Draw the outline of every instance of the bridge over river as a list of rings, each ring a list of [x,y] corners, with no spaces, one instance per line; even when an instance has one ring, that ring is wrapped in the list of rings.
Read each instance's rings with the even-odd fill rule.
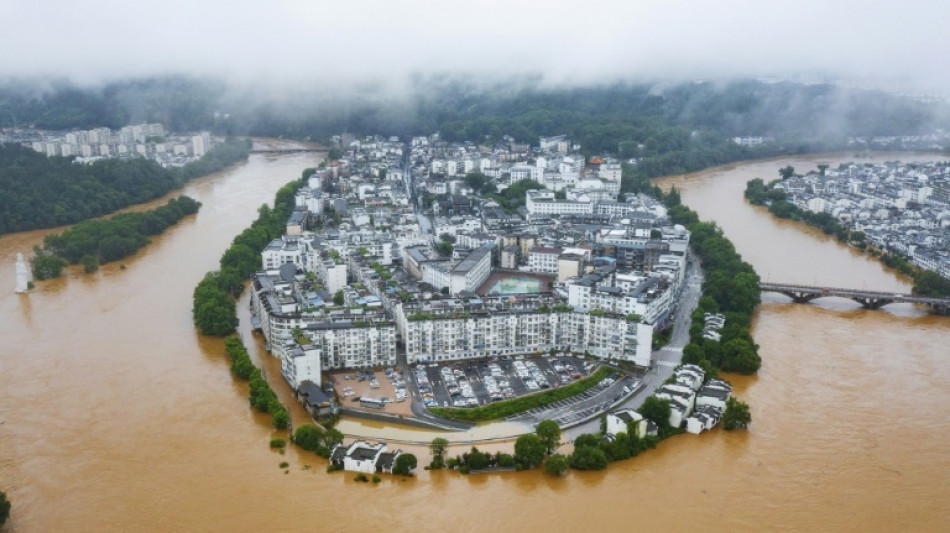
[[[929,297],[910,294],[839,288],[799,285],[782,283],[763,282],[759,284],[761,292],[773,292],[783,294],[791,298],[795,303],[805,303],[818,298],[827,297],[838,297],[852,299],[868,309],[876,309],[891,303],[914,303],[927,305],[936,312],[946,315],[950,306],[950,298]]]

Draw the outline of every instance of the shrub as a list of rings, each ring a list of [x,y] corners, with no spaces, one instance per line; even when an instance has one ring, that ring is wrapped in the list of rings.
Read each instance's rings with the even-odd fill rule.
[[[370,480],[369,479],[366,475],[362,473],[358,473],[354,478],[355,481],[363,482],[367,482]]]
[[[280,438],[274,438],[272,439],[271,439],[269,444],[271,449],[272,448],[278,448],[282,449],[286,446],[286,442],[284,439]]]
[[[497,465],[501,467],[510,467],[515,466],[515,461],[513,456],[509,454],[499,453],[497,459]]]
[[[279,464],[279,468],[283,469],[288,467],[289,465],[289,463],[285,461],[280,463]]]
[[[567,457],[561,454],[554,454],[545,461],[544,466],[546,472],[551,475],[561,476],[567,471],[569,465]]]
[[[323,432],[317,427],[311,424],[301,424],[295,431],[292,437],[292,442],[307,451],[316,451],[321,444],[323,436]]]
[[[606,467],[608,463],[607,455],[599,447],[585,446],[580,447],[576,447],[574,451],[571,455],[569,463],[571,467],[580,470],[600,470]]]
[[[380,483],[381,481],[381,480],[380,476],[376,475],[373,475],[372,480],[373,483]]]

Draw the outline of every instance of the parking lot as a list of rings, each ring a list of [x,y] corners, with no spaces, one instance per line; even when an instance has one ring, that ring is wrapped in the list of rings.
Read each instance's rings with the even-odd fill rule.
[[[607,378],[596,386],[580,394],[553,403],[542,408],[536,408],[507,418],[506,421],[515,421],[535,426],[542,420],[552,420],[562,427],[586,420],[600,413],[608,411],[615,404],[635,394],[644,387],[644,381],[641,376],[631,375],[614,375]]]
[[[473,407],[571,383],[588,375],[595,365],[570,355],[558,355],[546,357],[536,357],[496,358],[417,366],[412,373],[426,407]]]
[[[381,412],[392,414],[411,415],[411,400],[406,390],[406,383],[401,374],[392,368],[381,371],[365,371],[355,370],[332,372],[331,377],[342,406],[352,409]],[[360,398],[369,398],[380,401],[382,408],[371,407],[364,405],[360,402]]]

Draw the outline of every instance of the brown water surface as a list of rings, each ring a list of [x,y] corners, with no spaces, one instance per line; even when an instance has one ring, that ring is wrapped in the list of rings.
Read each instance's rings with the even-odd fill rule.
[[[810,305],[790,305],[780,296],[768,297],[756,319],[754,334],[765,362],[758,377],[732,377],[737,394],[752,405],[754,423],[748,432],[680,436],[639,457],[596,473],[572,472],[563,480],[537,473],[467,476],[442,471],[407,480],[385,477],[379,486],[354,482],[351,474],[326,475],[324,460],[291,449],[284,457],[268,450],[269,420],[248,409],[245,385],[231,378],[218,341],[198,337],[190,321],[191,289],[212,268],[231,239],[253,219],[257,205],[271,201],[276,189],[319,160],[314,153],[267,157],[254,154],[247,163],[189,184],[184,192],[203,202],[202,212],[172,228],[136,256],[88,277],[74,270],[26,295],[12,294],[14,254],[28,251],[46,232],[32,232],[0,237],[0,485],[15,503],[8,531],[433,531],[804,530],[946,531],[950,520],[950,386],[950,319],[932,316],[905,304],[867,312],[848,300],[820,300]],[[683,199],[706,219],[715,219],[764,279],[899,291],[908,289],[908,281],[819,233],[745,205],[741,195],[746,179],[777,176],[777,169],[790,163],[802,172],[834,157],[749,163],[665,180],[683,190]],[[264,358],[265,367],[283,401],[289,399],[274,359]],[[417,433],[401,428],[398,435],[410,438]],[[259,358],[260,341],[248,343]],[[243,312],[242,335],[249,337]],[[376,426],[350,421],[349,427]],[[288,474],[277,466],[288,460]]]

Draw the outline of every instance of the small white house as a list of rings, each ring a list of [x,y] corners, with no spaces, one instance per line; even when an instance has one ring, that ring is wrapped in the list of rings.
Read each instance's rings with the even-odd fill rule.
[[[700,390],[697,394],[696,399],[696,406],[710,406],[715,407],[721,410],[725,410],[726,403],[731,394],[732,388],[727,382],[716,379],[708,381]]]
[[[669,421],[671,426],[678,428],[682,426],[683,421],[691,414],[695,404],[695,393],[691,388],[683,385],[666,384],[659,388],[655,395],[658,398],[666,399],[669,403],[671,408],[671,412]]]
[[[620,433],[629,433],[628,427],[628,423],[635,424],[637,436],[642,438],[648,434],[648,421],[641,415],[637,412],[631,409],[626,409],[611,413],[606,414],[606,431],[607,435],[615,436]]]
[[[702,386],[705,375],[704,371],[696,365],[683,365],[682,367],[676,370],[675,375],[676,383],[690,388],[694,391],[698,391]]]
[[[387,447],[384,443],[371,444],[364,441],[358,440],[344,448],[342,444],[337,446],[334,450],[331,456],[331,461],[335,464],[343,466],[344,470],[360,472],[367,474],[372,474],[376,472],[376,465],[380,455],[386,451]]]
[[[686,419],[686,429],[689,433],[698,434],[703,431],[711,429],[717,425],[721,418],[722,414],[722,410],[707,405],[698,407],[691,417]]]

